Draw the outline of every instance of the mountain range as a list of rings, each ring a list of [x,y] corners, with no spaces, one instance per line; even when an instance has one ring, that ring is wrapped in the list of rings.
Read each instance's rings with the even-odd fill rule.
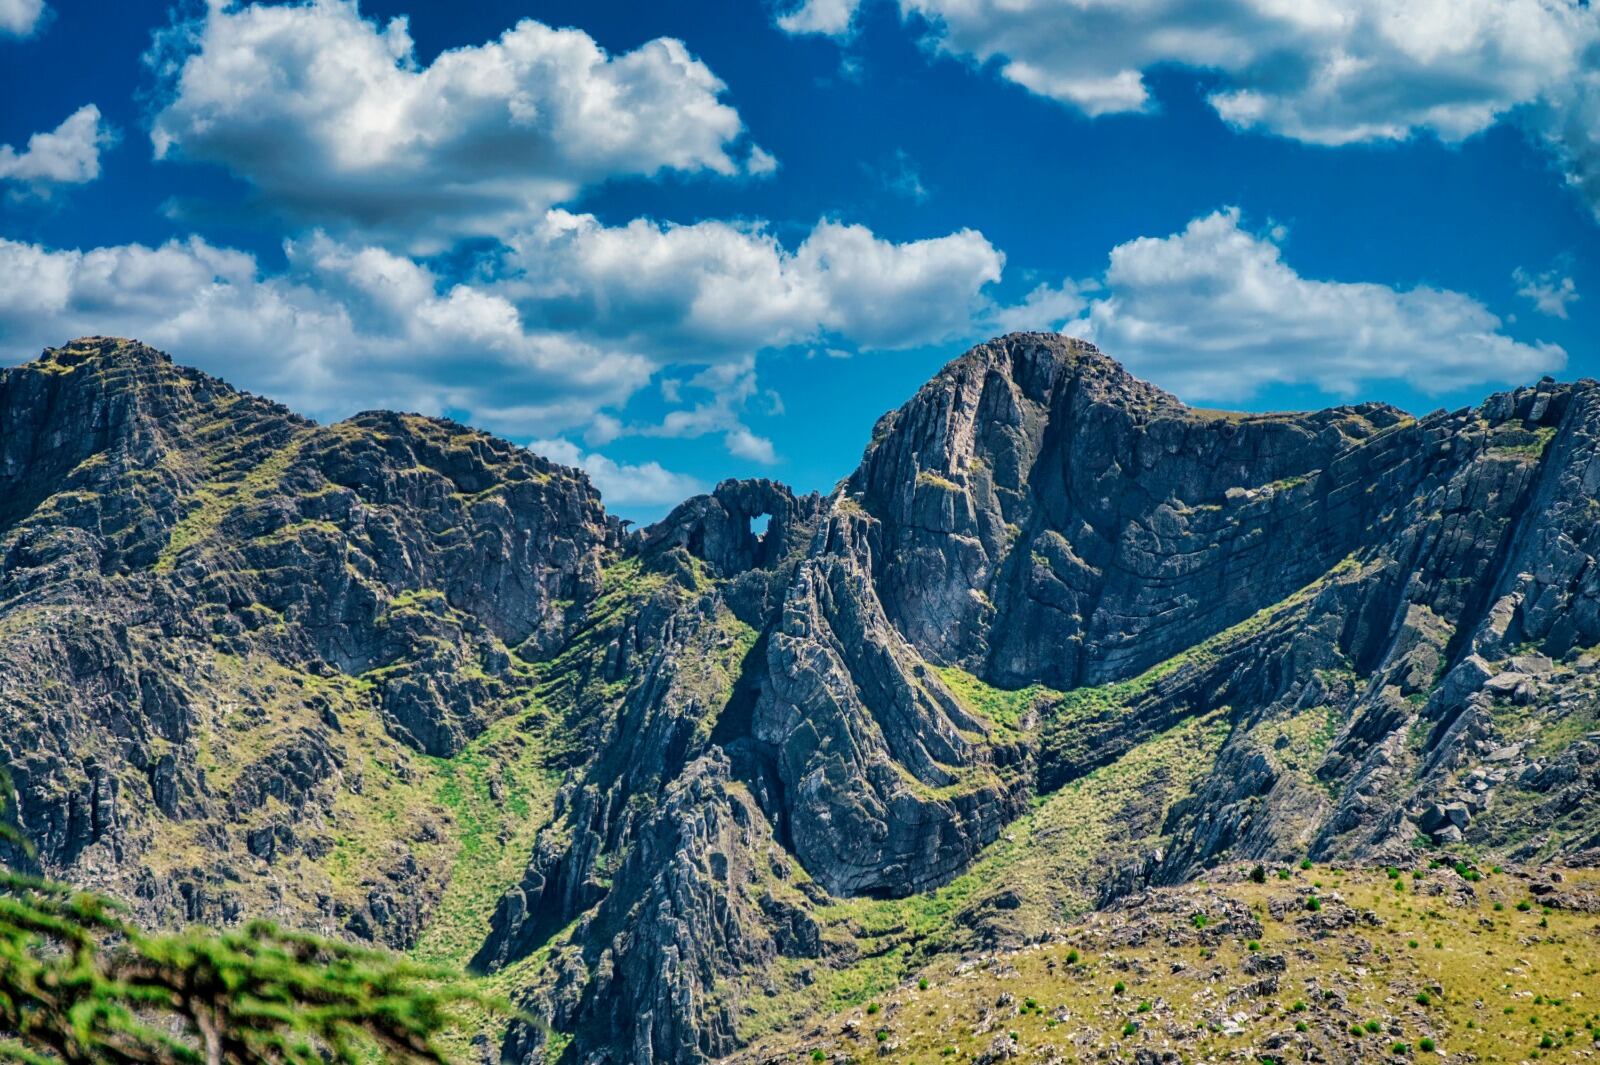
[[[975,958],[1012,957],[1142,901],[1327,868],[1443,870],[1469,895],[1480,869],[1582,870],[1600,861],[1600,383],[1550,380],[1420,418],[1374,402],[1300,414],[1201,411],[1136,378],[1088,343],[1052,334],[1014,334],[974,347],[875,425],[858,467],[824,496],[765,480],[727,481],[639,531],[609,515],[585,474],[449,420],[380,411],[322,426],[126,339],[86,337],[0,372],[0,753],[16,787],[11,813],[34,849],[8,857],[33,871],[123,899],[146,922],[224,926],[259,916],[483,972],[526,1016],[485,1024],[466,1051],[489,1061],[678,1065],[758,1052],[788,1061],[823,1018],[911,991]],[[984,1031],[976,1061],[1022,1056],[1017,1034]],[[1253,910],[1239,902],[1234,939],[1260,941]]]

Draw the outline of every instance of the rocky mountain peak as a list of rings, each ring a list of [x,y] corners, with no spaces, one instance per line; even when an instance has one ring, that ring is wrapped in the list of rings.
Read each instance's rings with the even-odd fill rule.
[[[139,341],[126,338],[103,336],[87,336],[75,339],[60,347],[45,349],[36,361],[41,368],[70,370],[88,362],[124,362],[138,364],[172,364],[171,356]]]
[[[1205,540],[1190,551],[1230,553],[1212,527],[1225,524],[1231,498],[1257,498],[1309,480],[1342,453],[1409,420],[1402,411],[1377,403],[1305,413],[1245,414],[1197,410],[1137,378],[1086,342],[1054,335],[1015,334],[980,346],[952,363],[880,426],[844,493],[881,526],[873,567],[889,618],[925,654],[1008,685],[1036,680],[1064,688],[1141,669],[1288,591],[1307,574],[1291,566],[1264,574],[1264,583],[1203,592],[1178,586],[1207,572],[1222,574],[1230,564],[1191,565],[1187,576],[1163,574],[1151,537],[1191,536]],[[1047,646],[1021,633],[1055,632]],[[1172,640],[1148,638],[1170,627]]]

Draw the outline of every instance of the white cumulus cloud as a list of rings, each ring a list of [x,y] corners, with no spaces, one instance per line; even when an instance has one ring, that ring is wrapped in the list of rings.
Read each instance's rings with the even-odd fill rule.
[[[8,35],[24,37],[31,35],[42,23],[47,9],[42,0],[0,0],[0,35]]]
[[[1586,200],[1597,221],[1600,221],[1600,70],[1592,65],[1578,76],[1554,90],[1546,100],[1528,110],[1527,121],[1530,128],[1547,145],[1569,185]]]
[[[1086,306],[1085,292],[1095,287],[1093,282],[1080,282],[1069,279],[1056,286],[1041,284],[1032,289],[1020,304],[997,307],[988,319],[992,331],[1000,334],[1021,331],[1054,332],[1078,315]]]
[[[782,29],[791,34],[818,34],[836,36],[846,34],[851,28],[860,0],[802,0],[799,4],[788,9],[778,17],[777,22]]]
[[[1239,400],[1272,383],[1308,383],[1329,392],[1350,396],[1365,382],[1399,379],[1430,392],[1488,383],[1516,383],[1565,365],[1565,351],[1552,343],[1522,343],[1502,333],[1502,321],[1478,301],[1462,293],[1423,286],[1401,290],[1378,284],[1305,279],[1285,262],[1275,234],[1258,235],[1241,227],[1239,210],[1229,208],[1191,221],[1180,234],[1136,239],[1113,248],[1101,292],[1065,331],[1091,340],[1143,376],[1192,399]]]
[[[157,156],[218,163],[250,182],[269,203],[299,221],[362,232],[420,249],[444,247],[460,236],[495,235],[538,218],[548,208],[607,178],[664,171],[768,174],[777,164],[770,155],[746,143],[738,111],[722,101],[725,85],[677,39],[659,38],[621,55],[610,55],[586,33],[524,19],[492,42],[445,51],[426,66],[418,62],[404,17],[381,23],[363,17],[354,0],[321,0],[285,5],[211,3],[205,16],[170,33],[150,57],[163,87],[164,104],[153,120],[152,139]]]
[[[1423,131],[1454,144],[1515,113],[1543,140],[1569,179],[1600,213],[1600,7],[1585,0],[1010,0],[896,0],[903,19],[922,28],[930,47],[995,69],[1002,78],[1091,115],[1148,111],[1152,104],[1146,74],[1165,64],[1207,71],[1217,79],[1209,100],[1219,115],[1232,125],[1325,145],[1401,140]],[[777,20],[788,32],[848,35],[862,0],[808,0]]]
[[[514,302],[527,323],[647,354],[661,365],[703,365],[691,378],[664,380],[662,393],[676,406],[658,424],[617,427],[613,433],[682,437],[720,435],[729,453],[768,465],[779,460],[774,446],[744,424],[744,405],[758,393],[754,356],[761,351],[819,342],[861,350],[895,349],[975,336],[996,308],[985,289],[1001,277],[1005,257],[980,234],[967,229],[941,237],[899,243],[885,240],[863,226],[823,219],[796,247],[787,247],[765,226],[712,221],[677,226],[639,219],[624,226],[606,226],[593,217],[554,209],[539,226],[506,237],[511,250],[499,267],[503,277],[493,288]]]
[[[20,151],[9,145],[0,145],[0,179],[26,184],[37,189],[63,184],[83,184],[94,180],[100,175],[100,153],[115,142],[114,132],[104,122],[97,106],[89,104],[80,108],[51,131],[31,134],[26,147]]]
[[[984,62],[997,60],[1002,75],[1033,91],[1074,105],[1091,114],[1145,109],[1149,101],[1143,74],[1163,62],[1216,71],[1223,81],[1210,100],[1227,121],[1320,144],[1402,138],[1422,128],[1453,142],[1484,129],[1511,108],[1534,100],[1572,77],[1585,64],[1585,52],[1600,36],[1596,13],[1574,0],[1425,0],[1399,4],[1383,0],[1141,0],[900,0],[903,13],[924,18],[940,48]]]
[[[724,437],[725,444],[730,454],[769,466],[779,460],[772,441],[755,433],[745,426],[740,425],[729,430]]]
[[[574,337],[527,329],[505,298],[469,286],[444,284],[425,267],[378,248],[353,248],[319,235],[285,245],[290,267],[284,274],[264,276],[253,256],[192,238],[152,248],[136,244],[64,251],[0,238],[0,334],[12,361],[80,334],[109,333],[136,337],[171,351],[180,359],[320,416],[337,417],[380,405],[436,413],[461,409],[489,428],[508,433],[555,432],[587,424],[597,408],[621,403],[651,378],[652,362],[618,349],[594,347]]]
[[[1564,319],[1568,318],[1567,305],[1579,298],[1574,279],[1570,276],[1562,276],[1557,270],[1551,270],[1535,275],[1520,267],[1513,272],[1513,279],[1518,285],[1518,294],[1532,301],[1539,312],[1548,316]]]
[[[856,349],[892,348],[974,336],[994,307],[984,290],[1000,276],[1004,257],[979,234],[966,231],[924,241],[889,242],[862,227],[823,220],[792,250],[763,228],[715,222],[676,227],[645,221],[609,228],[590,216],[552,211],[467,283],[453,283],[427,265],[397,251],[317,232],[284,243],[286,269],[265,272],[254,256],[193,238],[152,248],[134,244],[75,251],[0,239],[0,335],[12,360],[86,332],[137,336],[234,382],[326,418],[373,406],[460,413],[494,431],[521,436],[581,433],[593,448],[624,436],[718,437],[732,455],[769,465],[779,459],[772,442],[746,425],[747,407],[775,416],[782,400],[757,384],[758,354],[823,338]],[[629,422],[623,414],[629,399],[657,379],[672,409],[652,423]]]
[[[705,367],[686,381],[672,379],[663,381],[663,396],[671,396],[670,402],[683,402],[685,389],[699,397],[695,402],[669,412],[659,424],[637,427],[632,431],[640,435],[674,438],[695,437],[720,433],[725,447],[730,454],[766,465],[778,462],[775,446],[770,440],[755,433],[742,422],[745,405],[759,392],[754,357],[747,356],[741,360]],[[768,392],[773,413],[781,413],[782,403],[775,393]]]
[[[707,485],[692,476],[666,469],[655,461],[636,464],[620,463],[600,453],[586,452],[565,438],[536,439],[528,445],[530,450],[556,462],[585,470],[606,504],[613,509],[656,508],[674,505],[692,496],[707,491]]]
[[[511,278],[501,286],[529,318],[555,328],[576,329],[668,355],[694,353],[702,362],[741,357],[754,350],[811,342],[827,334],[864,348],[902,348],[968,335],[988,305],[985,286],[1000,279],[1005,256],[977,231],[963,230],[941,237],[898,243],[882,239],[864,226],[822,219],[794,249],[787,248],[766,227],[715,221],[675,226],[642,219],[610,228],[591,216],[552,211],[540,226],[509,237]]]

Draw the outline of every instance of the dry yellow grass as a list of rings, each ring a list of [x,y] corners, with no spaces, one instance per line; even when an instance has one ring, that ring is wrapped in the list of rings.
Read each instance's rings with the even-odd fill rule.
[[[1035,946],[1012,952],[937,960],[916,978],[883,997],[794,1033],[769,1039],[736,1059],[741,1062],[1212,1062],[1433,1060],[1494,1062],[1589,1061],[1600,1054],[1600,871],[1550,871],[1457,870],[1425,861],[1407,869],[1274,868],[1257,884],[1244,866],[1218,871],[1216,883],[1155,890],[1114,911],[1096,913]]]

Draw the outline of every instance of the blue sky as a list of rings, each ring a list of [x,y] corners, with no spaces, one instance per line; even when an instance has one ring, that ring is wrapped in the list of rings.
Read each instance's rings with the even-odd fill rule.
[[[768,476],[824,490],[853,467],[874,420],[970,344],[1011,328],[1061,329],[1091,338],[1138,373],[1199,405],[1275,409],[1379,398],[1416,411],[1461,405],[1541,375],[1597,375],[1600,312],[1600,17],[1589,5],[1561,0],[1378,3],[1374,0],[1148,0],[1137,19],[1111,0],[682,0],[670,4],[386,1],[277,4],[0,0],[0,280],[0,357],[17,362],[84,331],[139,335],[188,362],[325,419],[380,405],[451,415],[588,468],[614,511],[646,521],[724,476]]]

